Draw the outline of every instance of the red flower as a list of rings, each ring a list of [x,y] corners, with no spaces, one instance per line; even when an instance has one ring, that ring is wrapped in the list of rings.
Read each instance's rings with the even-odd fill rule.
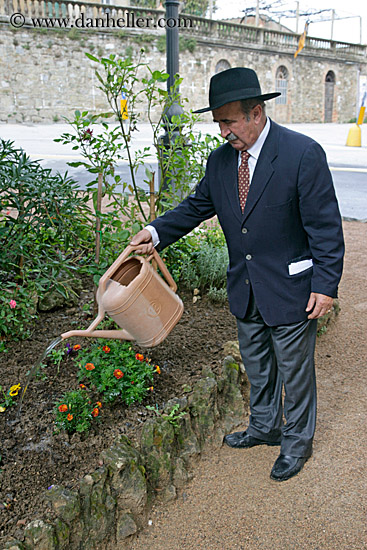
[[[73,348],[74,351],[77,351],[81,349],[81,345],[77,344],[78,345],[74,345]]]
[[[95,407],[92,412],[93,413],[91,413],[93,417],[97,417],[99,414],[99,409],[96,407]]]
[[[141,354],[137,353],[135,356],[135,357],[138,361],[142,361],[144,360],[144,356]]]
[[[61,404],[63,405],[60,405],[58,409],[59,409],[60,412],[65,412],[69,409],[68,408],[66,404]]]
[[[84,384],[80,383],[79,386],[81,389],[86,389],[86,386]]]
[[[96,404],[96,405],[98,408],[102,408],[102,403],[98,401]]]
[[[134,381],[131,381],[132,386],[134,383]]]
[[[115,378],[117,379],[121,379],[124,375],[124,373],[119,369],[115,369],[113,375],[114,373]]]
[[[153,391],[154,389],[154,387],[152,386],[148,388],[149,391]]]
[[[95,369],[95,368],[94,364],[90,363],[87,363],[85,366],[86,370],[91,371]]]
[[[111,349],[110,351],[110,346],[109,348],[106,344],[105,346],[102,347],[104,348],[102,348],[105,353],[110,353]]]
[[[70,421],[73,419],[73,415],[72,414],[68,414],[67,416],[67,420]]]
[[[161,374],[161,370],[159,366],[157,364],[156,367],[156,372],[159,374]]]

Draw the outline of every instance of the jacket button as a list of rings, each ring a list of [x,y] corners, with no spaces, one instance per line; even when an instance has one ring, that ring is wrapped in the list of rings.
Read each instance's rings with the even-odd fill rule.
[[[249,254],[246,255],[246,260],[251,260],[252,258],[253,257]]]
[[[247,228],[243,228],[242,231],[243,234],[245,234],[249,231],[248,230]]]
[[[245,284],[248,285],[249,283],[249,279],[245,279]]]

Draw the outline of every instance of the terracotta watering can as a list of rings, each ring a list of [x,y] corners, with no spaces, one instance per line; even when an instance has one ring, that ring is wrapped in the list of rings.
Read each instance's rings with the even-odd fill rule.
[[[87,330],[75,330],[67,332],[61,335],[62,340],[74,336],[104,338],[112,338],[124,340],[134,340],[143,347],[154,347],[164,340],[182,316],[183,310],[183,303],[176,293],[177,286],[164,263],[156,251],[147,259],[141,256],[134,256],[129,258],[130,253],[141,247],[129,245],[115,261],[100,279],[97,293],[98,315]],[[122,330],[95,330],[103,319],[106,313],[120,326]],[[153,257],[156,261],[167,282],[163,280],[149,262]]]

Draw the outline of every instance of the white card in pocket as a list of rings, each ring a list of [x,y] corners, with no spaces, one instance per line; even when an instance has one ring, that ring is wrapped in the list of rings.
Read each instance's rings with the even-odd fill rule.
[[[312,259],[307,259],[291,263],[288,265],[289,275],[295,275],[300,273],[308,269],[313,266],[313,262]]]

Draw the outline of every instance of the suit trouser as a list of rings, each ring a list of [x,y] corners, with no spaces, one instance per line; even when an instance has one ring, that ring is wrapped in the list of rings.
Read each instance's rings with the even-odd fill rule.
[[[312,444],[316,421],[316,386],[314,362],[314,354],[317,326],[317,320],[308,320],[293,324],[270,327],[263,320],[255,302],[252,291],[250,301],[245,319],[237,319],[238,335],[241,355],[251,387],[250,392],[250,420],[247,433],[255,437],[268,441],[278,441],[281,437],[281,454],[299,457],[309,457],[312,453]],[[283,384],[285,392],[283,411],[282,397]],[[286,423],[283,425],[283,412]]]

